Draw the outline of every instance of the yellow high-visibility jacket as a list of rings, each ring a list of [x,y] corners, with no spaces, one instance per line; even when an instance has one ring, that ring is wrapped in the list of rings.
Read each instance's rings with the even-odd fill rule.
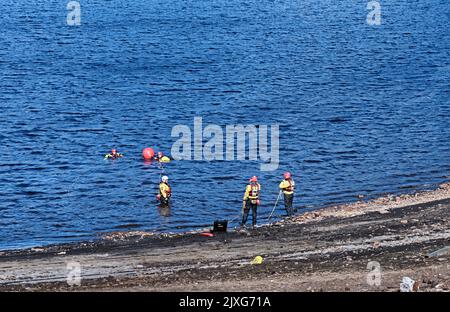
[[[171,194],[171,189],[169,185],[167,183],[161,182],[159,186],[160,194],[163,198],[167,199],[170,198]]]
[[[288,180],[284,180],[280,183],[279,187],[283,192],[285,194],[289,195],[294,193],[295,189],[295,184],[294,180],[290,179]]]
[[[164,156],[159,159],[158,160],[159,162],[166,163],[170,162],[171,160],[169,157],[165,156]]]
[[[245,201],[248,199],[255,200],[259,199],[259,195],[260,193],[261,187],[259,183],[255,183],[253,184],[248,184],[246,187],[246,188],[243,199]]]

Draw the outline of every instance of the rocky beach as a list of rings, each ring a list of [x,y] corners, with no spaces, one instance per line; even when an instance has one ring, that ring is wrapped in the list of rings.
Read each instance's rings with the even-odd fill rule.
[[[404,195],[390,195],[367,201],[362,200],[346,205],[332,206],[252,229],[229,229],[227,233],[216,233],[211,237],[202,236],[200,230],[181,234],[159,234],[144,232],[114,232],[92,242],[54,245],[44,247],[0,252],[0,290],[5,291],[243,291],[378,291],[397,292],[404,277],[410,278],[414,283],[410,290],[424,292],[448,291],[450,286],[450,273],[448,248],[450,235],[450,183],[439,185],[436,190]],[[78,269],[79,281],[73,279],[74,267]],[[255,264],[251,261],[259,255],[263,263]]]

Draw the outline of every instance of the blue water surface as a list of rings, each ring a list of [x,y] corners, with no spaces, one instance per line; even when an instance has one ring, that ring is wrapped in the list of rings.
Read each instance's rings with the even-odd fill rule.
[[[258,175],[262,185],[260,223],[264,222],[272,209],[278,193],[277,185],[284,171],[293,171],[298,187],[295,205],[301,209],[315,209],[329,204],[355,201],[358,194],[374,197],[387,192],[409,192],[428,188],[449,178],[450,172],[450,72],[449,5],[447,0],[412,1],[408,0],[381,1],[381,25],[367,25],[367,1],[295,0],[134,0],[81,0],[81,26],[67,26],[67,1],[24,1],[0,0],[0,186],[0,250],[91,239],[105,232],[130,230],[181,231],[209,226],[215,219],[233,219],[239,214],[245,183],[250,176]],[[172,127],[185,124],[193,130],[193,117],[202,117],[204,125],[280,125],[280,166],[275,172],[260,172],[260,161],[177,161],[164,166],[173,187],[173,204],[170,212],[157,209],[155,201],[156,187],[162,170],[141,160],[141,149],[147,146],[169,153],[177,137],[171,137]],[[118,148],[126,157],[116,161],[104,161],[102,156],[113,147]],[[275,213],[284,214],[280,205]]]

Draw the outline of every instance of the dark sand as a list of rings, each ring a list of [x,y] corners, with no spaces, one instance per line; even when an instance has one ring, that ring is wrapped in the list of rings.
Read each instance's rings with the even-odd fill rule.
[[[403,277],[407,276],[415,280],[420,291],[448,291],[450,287],[450,267],[448,254],[430,257],[428,253],[450,245],[450,184],[443,184],[436,190],[412,195],[388,196],[371,201],[326,208],[319,211],[306,213],[295,218],[245,231],[232,231],[212,237],[202,237],[195,233],[180,235],[158,235],[142,232],[114,233],[94,242],[59,245],[15,251],[0,252],[0,291],[78,291],[101,290],[128,291],[399,291],[399,285]],[[67,264],[71,262],[78,262],[81,268],[81,286],[69,286],[66,279],[70,276]],[[368,267],[370,261],[379,262],[381,272],[379,285],[369,278],[374,275]],[[251,260],[260,254],[264,260],[262,264],[250,264]]]

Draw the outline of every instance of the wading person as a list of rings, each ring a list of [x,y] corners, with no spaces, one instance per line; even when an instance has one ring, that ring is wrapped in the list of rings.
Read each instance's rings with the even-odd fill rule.
[[[250,209],[252,210],[252,222],[253,228],[256,224],[257,220],[257,208],[259,204],[259,200],[260,190],[261,189],[260,185],[257,181],[257,177],[253,176],[249,181],[249,183],[246,187],[243,199],[243,216],[241,226],[245,226],[246,222],[247,222],[248,216]]]
[[[295,184],[294,180],[293,180],[290,172],[285,172],[283,176],[284,176],[284,180],[280,183],[279,187],[283,193],[284,195],[284,202],[285,208],[288,214],[288,216],[292,216],[294,212],[293,205],[293,201],[295,188]]]
[[[169,184],[168,183],[168,178],[167,176],[163,176],[159,185],[159,195],[158,193],[157,198],[160,202],[160,205],[163,206],[169,206],[169,202],[171,195],[171,189]]]

